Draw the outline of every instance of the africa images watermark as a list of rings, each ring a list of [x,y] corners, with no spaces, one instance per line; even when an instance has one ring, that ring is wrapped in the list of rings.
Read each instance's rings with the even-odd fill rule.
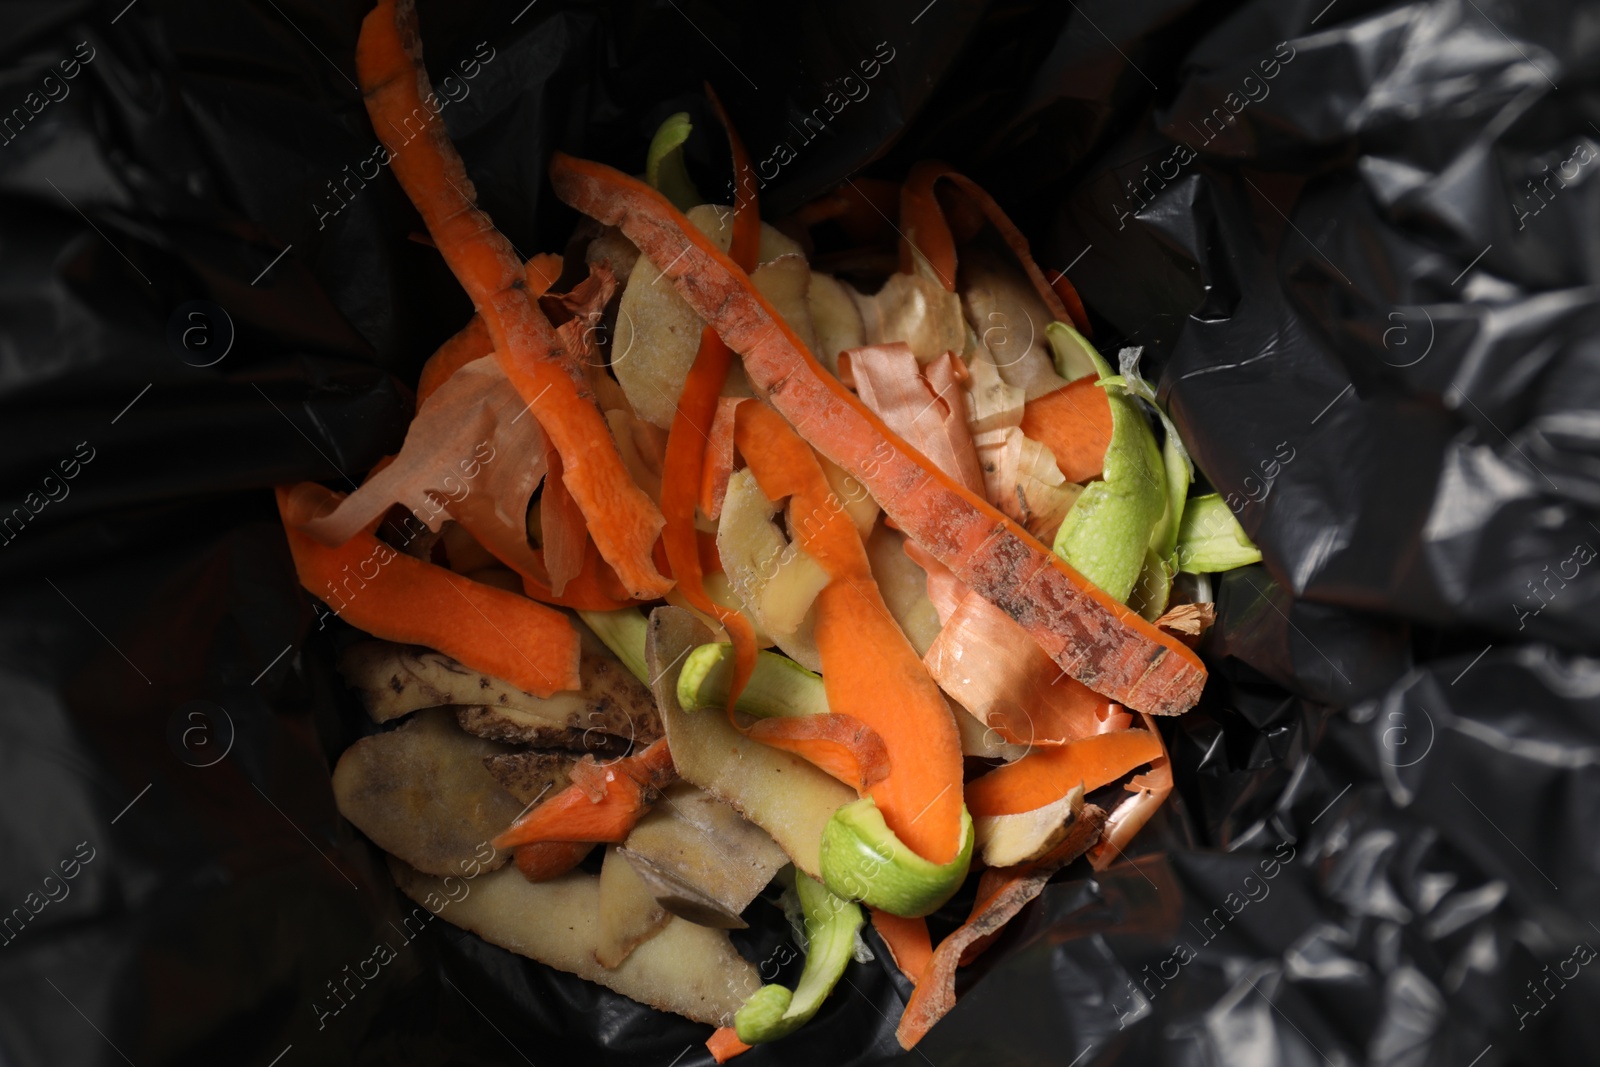
[[[58,461],[59,478],[53,473],[43,476],[39,489],[26,493],[22,504],[11,509],[9,513],[0,517],[0,547],[8,546],[19,536],[29,523],[51,503],[65,500],[70,493],[70,483],[96,455],[96,451],[86,440],[77,445],[72,456]]]
[[[1522,608],[1515,604],[1511,605],[1519,623],[1518,630],[1523,629],[1529,616],[1535,617],[1566,588],[1568,581],[1576,579],[1581,569],[1595,559],[1596,551],[1590,542],[1582,542],[1575,546],[1571,554],[1557,565],[1557,572],[1551,575],[1549,563],[1542,568],[1545,574],[1542,580],[1537,586],[1533,580],[1528,580],[1526,584],[1532,596],[1538,600],[1538,607]],[[1551,581],[1557,582],[1560,588],[1551,588]],[[1566,572],[1569,565],[1572,572]]]
[[[1254,874],[1246,875],[1241,886],[1244,895],[1234,892],[1227,893],[1221,904],[1200,920],[1203,930],[1190,924],[1203,938],[1202,946],[1211,943],[1240,914],[1252,903],[1264,901],[1271,893],[1270,882],[1282,872],[1283,866],[1293,862],[1297,853],[1292,842],[1281,842],[1275,848],[1272,856],[1259,861],[1260,878]],[[1184,966],[1198,957],[1196,949],[1186,940],[1177,940],[1171,954],[1154,964],[1148,964],[1143,968],[1144,976],[1137,987],[1131,979],[1125,981],[1130,995],[1126,1010],[1117,1009],[1120,1029],[1142,1017],[1157,994],[1176,978]]]
[[[1117,208],[1118,231],[1124,229],[1129,218],[1148,208],[1158,194],[1171,182],[1177,179],[1182,169],[1198,157],[1198,149],[1210,143],[1232,124],[1239,113],[1251,103],[1259,103],[1270,95],[1270,83],[1298,53],[1286,40],[1278,43],[1273,58],[1259,61],[1260,78],[1253,74],[1245,76],[1238,90],[1231,90],[1224,96],[1222,104],[1201,120],[1201,126],[1190,125],[1203,139],[1197,147],[1181,141],[1165,158],[1153,166],[1146,163],[1140,183],[1126,182],[1129,199]]]
[[[97,52],[86,40],[79,43],[74,51],[75,58],[64,59],[58,62],[59,76],[53,71],[42,78],[38,90],[28,92],[19,106],[0,118],[0,147],[5,147],[18,138],[28,125],[51,104],[63,102],[71,93],[70,82],[81,73],[82,66],[92,62]]]
[[[484,866],[495,858],[495,849],[487,840],[478,844],[471,858],[457,861],[464,878],[448,875],[441,880],[444,895],[429,889],[423,900],[402,917],[400,927],[391,926],[400,936],[399,951],[386,939],[377,943],[369,954],[352,966],[348,963],[332,978],[326,980],[325,985],[335,1006],[325,1006],[314,999],[310,1005],[318,1020],[318,1030],[325,1029],[327,1020],[340,1014],[368,983],[377,979],[383,967],[395,960],[447,906],[466,900],[472,887],[469,883],[488,869]]]
[[[483,41],[477,45],[473,56],[455,64],[460,76],[447,75],[439,84],[443,100],[430,89],[419,107],[403,119],[399,128],[390,120],[392,130],[403,137],[402,147],[421,135],[449,103],[462,101],[470,95],[471,87],[468,83],[497,55],[496,50]],[[318,230],[324,229],[328,220],[338,215],[369,182],[377,178],[381,170],[392,161],[392,155],[384,144],[380,143],[370,155],[356,162],[354,174],[350,164],[342,168],[343,178],[327,180],[329,198],[311,203],[311,207],[318,220]]]
[[[1574,146],[1571,156],[1557,164],[1555,175],[1550,173],[1551,168],[1547,163],[1543,168],[1543,179],[1536,185],[1533,178],[1525,181],[1528,192],[1532,194],[1531,201],[1527,195],[1520,196],[1521,204],[1513,203],[1512,208],[1518,223],[1518,231],[1526,229],[1528,219],[1537,216],[1556,194],[1578,179],[1582,168],[1595,158],[1595,153],[1586,142]],[[1549,200],[1538,191],[1542,187]],[[1530,206],[1534,200],[1538,203],[1537,207]],[[1550,188],[1553,180],[1557,188]]]
[[[800,138],[799,147],[803,148],[811,143],[828,128],[831,122],[851,104],[865,101],[871,93],[870,82],[880,74],[883,67],[895,59],[897,52],[886,40],[875,45],[873,56],[858,62],[860,78],[850,73],[823,85],[831,86],[819,106],[801,116],[799,127],[791,121],[790,126]],[[747,171],[744,180],[747,184],[754,180],[757,189],[763,189],[776,178],[782,169],[798,157],[798,151],[790,141],[784,140],[773,147],[766,156]]]
[[[1526,982],[1534,1007],[1525,1007],[1514,1000],[1511,1006],[1519,1022],[1518,1030],[1524,1029],[1529,1018],[1537,1016],[1554,1000],[1556,993],[1565,988],[1568,981],[1575,980],[1579,975],[1580,969],[1596,958],[1596,951],[1586,942],[1578,944],[1570,955],[1557,964],[1557,973],[1551,973],[1551,966],[1547,963],[1542,969],[1544,976],[1537,986],[1532,978]],[[1572,969],[1570,973],[1565,968],[1570,965]],[[1555,989],[1550,985],[1555,982]]]
[[[72,858],[61,860],[58,865],[61,872],[59,876],[53,872],[44,876],[41,883],[42,897],[39,891],[30,891],[24,898],[22,905],[16,907],[0,921],[0,947],[9,946],[22,932],[29,922],[50,904],[64,901],[71,892],[70,883],[97,854],[95,849],[86,841],[77,845]]]

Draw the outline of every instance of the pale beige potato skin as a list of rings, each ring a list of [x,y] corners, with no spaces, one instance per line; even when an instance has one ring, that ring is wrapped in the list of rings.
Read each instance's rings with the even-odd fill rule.
[[[820,272],[812,272],[807,293],[807,301],[815,336],[812,353],[832,373],[838,375],[838,357],[841,352],[867,344],[865,330],[861,313],[849,287],[831,276]]]
[[[660,607],[651,613],[647,641],[647,656],[669,743],[680,777],[719,798],[768,833],[800,870],[820,880],[820,847],[823,828],[838,808],[857,799],[856,792],[797,756],[742,736],[722,714],[683,711],[677,700],[676,689],[684,654],[710,639],[710,631],[685,610]]]
[[[724,802],[688,782],[679,782],[665,789],[659,802],[635,827],[621,846],[621,853],[639,871],[662,907],[689,921],[722,928],[745,928],[741,914],[789,859],[768,834]]]
[[[778,509],[761,491],[753,474],[747,468],[731,473],[716,534],[718,550],[728,581],[757,629],[772,639],[789,657],[812,671],[820,671],[821,661],[812,633],[811,605],[832,577],[809,554],[786,538],[772,519]]]
[[[483,759],[506,751],[503,747],[459,730],[449,709],[422,710],[396,729],[360,739],[343,753],[332,775],[333,792],[340,813],[384,850],[426,873],[459,875],[474,859],[491,870],[505,863],[508,853],[498,853],[485,865],[480,860],[489,840],[508,828],[524,807],[484,768]]]
[[[661,931],[671,916],[657,901],[633,867],[614,845],[607,846],[599,878],[598,925],[595,959],[604,968],[615,969],[642,943]]]
[[[1041,808],[1009,815],[974,817],[975,844],[986,865],[993,867],[1008,867],[1040,858],[1063,840],[1084,804],[1084,791],[1081,783],[1064,797]]]
[[[599,945],[600,877],[576,871],[545,882],[531,883],[512,866],[474,878],[432,878],[391,859],[390,870],[400,890],[429,911],[492,944],[594,982],[647,1005],[714,1026],[724,1025],[761,983],[757,969],[737,952],[726,933],[670,917],[656,935],[641,943],[614,969],[603,968],[594,956]]]

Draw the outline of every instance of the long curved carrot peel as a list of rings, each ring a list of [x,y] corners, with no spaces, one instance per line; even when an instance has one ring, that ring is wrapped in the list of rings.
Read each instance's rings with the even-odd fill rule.
[[[933,954],[930,934],[924,917],[909,918],[895,915],[876,908],[869,908],[872,924],[888,948],[897,968],[913,983],[918,981]]]
[[[717,1064],[722,1064],[754,1047],[743,1042],[738,1038],[736,1028],[729,1026],[725,1026],[717,1029],[706,1043],[707,1049]]]
[[[538,697],[580,688],[578,636],[567,616],[526,598],[472,580],[422,560],[400,553],[364,530],[334,548],[318,542],[300,527],[313,516],[336,505],[339,496],[313,482],[277,488],[277,503],[301,585],[352,625],[382,640],[424,645],[453,657],[472,669],[504,680]]]
[[[576,867],[594,847],[594,842],[545,841],[517,847],[514,851],[514,861],[519,871],[531,882],[547,881],[566,873]]]
[[[1038,748],[1016,761],[998,768],[966,785],[967,805],[975,817],[1023,813],[1056,802],[1081,782],[1087,792],[1114,782],[1137,767],[1161,757],[1164,753],[1159,734],[1151,730],[1132,729],[1092,735],[1061,746]]]
[[[389,156],[393,172],[422,216],[436,244],[485,321],[497,360],[562,457],[570,491],[585,515],[597,546],[634,596],[648,599],[664,594],[671,583],[657,572],[650,553],[664,521],[652,500],[632,482],[604,419],[568,370],[559,338],[529,299],[524,266],[509,243],[475,204],[475,191],[460,158],[444,129],[424,69],[413,0],[381,0],[363,21],[357,47],[357,68],[371,121]]]
[[[425,402],[456,370],[478,358],[492,354],[493,344],[482,317],[475,314],[464,327],[442,345],[424,365],[417,389],[416,406],[419,410]],[[530,299],[537,299],[560,277],[563,261],[561,255],[541,252],[527,261],[524,272],[528,285]]]
[[[1133,777],[1127,788],[1131,795],[1116,806],[1108,819],[1102,839],[1089,854],[1091,865],[1097,870],[1103,870],[1122,855],[1123,851],[1172,792],[1174,784],[1170,758],[1162,741],[1161,755],[1152,761],[1150,772]],[[1144,716],[1147,729],[1154,734],[1157,728],[1148,716]]]
[[[1105,390],[1096,386],[1096,375],[1087,375],[1026,403],[1020,428],[1024,434],[1049,448],[1059,469],[1069,482],[1085,482],[1102,474],[1113,430],[1110,405]]]
[[[904,634],[890,616],[876,583],[858,530],[831,489],[813,451],[775,411],[756,400],[740,405],[734,438],[764,494],[774,502],[790,497],[793,514],[806,516],[794,532],[802,548],[820,563],[832,579],[817,596],[815,634],[829,707],[863,722],[880,736],[888,751],[889,774],[868,790],[885,822],[906,847],[931,864],[946,864],[962,849],[962,761],[959,736],[951,711]]]
[[[897,527],[951,569],[955,576],[1013,617],[1067,674],[1118,703],[1155,714],[1178,714],[1197,702],[1206,677],[1204,665],[1192,651],[1098,589],[995,508],[949,478],[897,436],[818,362],[743,273],[655,190],[609,167],[556,153],[551,170],[554,189],[564,202],[608,225],[615,225],[664,271],[687,301],[742,358],[751,381],[816,449],[862,482]]]
[[[852,716],[840,712],[791,718],[761,719],[744,731],[747,736],[773,747],[794,753],[865,795],[890,773],[891,767],[887,747],[878,732]]]
[[[700,541],[695,525],[695,512],[699,501],[706,450],[721,391],[733,358],[730,350],[708,326],[702,332],[700,348],[680,396],[668,439],[661,495],[662,510],[666,522],[662,538],[670,570],[679,590],[691,606],[721,623],[733,645],[736,657],[729,711],[754,670],[757,649],[753,626],[743,613],[714,602],[705,590]]]
[[[1051,315],[1059,321],[1070,321],[1083,332],[1089,327],[1080,299],[1061,273],[1056,283],[1048,281],[1033,258],[1025,236],[994,199],[975,182],[944,164],[932,160],[913,165],[902,190],[901,211],[902,222],[901,271],[913,274],[919,255],[949,292],[956,290],[957,262],[954,237],[934,188],[939,180],[946,180],[957,187],[983,214],[1015,254]],[[1065,302],[1058,287],[1063,283],[1073,298]]]
[[[734,397],[719,397],[709,433],[704,457],[699,502],[699,508],[706,518],[714,522],[719,519],[733,469],[734,457],[733,436],[737,406],[746,398]]]
[[[735,651],[735,663],[727,709],[731,721],[735,701],[754,671],[757,648],[753,624],[740,612],[714,602],[706,592],[695,520],[719,401],[734,355],[710,327],[703,328],[698,351],[678,401],[667,442],[660,504],[665,521],[662,540],[671,574],[686,601],[698,611],[717,620],[727,633]],[[758,257],[760,222],[754,175],[746,151],[709,83],[705,90],[726,131],[733,162],[735,198],[730,255],[736,265],[745,272],[755,269]],[[817,738],[813,743],[828,752],[826,741]]]
[[[591,757],[574,765],[571,784],[518,819],[514,824],[491,842],[498,849],[512,848],[543,842],[599,842],[616,843],[625,839],[639,819],[649,811],[661,788],[676,777],[668,747],[662,738],[635,755],[597,765]]]
[[[981,889],[970,919],[944,939],[930,957],[919,978],[897,1028],[897,1038],[903,1048],[910,1049],[955,1005],[955,973],[973,946],[986,943],[1039,894],[1055,872],[1078,857],[1099,837],[1105,822],[1105,811],[1092,804],[1085,804],[1062,842],[1040,860],[1015,868],[985,872],[984,883],[994,888],[988,893]]]

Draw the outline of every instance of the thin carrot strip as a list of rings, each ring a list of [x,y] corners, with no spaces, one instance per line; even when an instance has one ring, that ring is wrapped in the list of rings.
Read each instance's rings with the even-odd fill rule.
[[[349,623],[379,639],[426,646],[453,657],[469,667],[540,696],[580,688],[578,635],[566,616],[529,599],[467,579],[448,570],[398,552],[364,530],[336,547],[325,546],[300,529],[305,520],[337,503],[337,495],[314,483],[277,488],[278,507],[301,584],[315,595]]]
[[[1095,385],[1095,376],[1088,375],[1026,403],[1020,428],[1024,434],[1049,448],[1059,469],[1069,482],[1085,482],[1102,474],[1107,450],[1111,443],[1112,427],[1110,404],[1104,390]]]
[[[859,532],[834,495],[812,450],[776,412],[756,400],[740,405],[735,439],[762,491],[771,501],[789,497],[795,514],[807,516],[795,532],[801,546],[826,569],[832,579],[817,596],[815,634],[829,707],[863,722],[881,737],[889,754],[889,774],[869,790],[888,826],[908,848],[933,864],[947,863],[956,856],[961,842],[962,764],[959,735],[952,713],[906,637],[890,616],[874,579]]]
[[[925,917],[906,918],[869,907],[873,925],[888,948],[895,964],[902,973],[914,983],[918,981],[934,952]]]
[[[542,842],[621,842],[646,811],[642,788],[630,778],[619,777],[598,801],[591,800],[579,787],[571,786],[542,803],[511,828],[493,840],[495,848],[511,848]]]
[[[898,437],[813,358],[805,346],[737,267],[653,189],[611,168],[556,153],[551,172],[555,191],[565,202],[604,223],[617,226],[672,279],[682,296],[742,357],[750,379],[819,451],[863,483],[897,527],[953,570],[957,577],[1012,616],[1069,675],[1118,703],[1156,714],[1178,714],[1197,702],[1207,673],[1195,653],[1098,589],[988,503],[952,481]]]
[[[525,270],[511,246],[474,203],[474,191],[461,160],[439,120],[431,89],[425,101],[418,87],[427,86],[413,0],[383,0],[364,18],[357,46],[357,67],[372,123],[389,156],[394,173],[421,214],[440,251],[484,318],[499,362],[562,456],[569,488],[584,513],[599,550],[636,597],[660,597],[671,585],[654,568],[650,553],[663,521],[653,502],[631,481],[604,419],[565,368],[559,339],[528,298]]]
[[[493,347],[488,330],[481,316],[475,314],[465,327],[443,344],[424,365],[417,389],[416,406],[419,410],[431,394],[457,370],[476,359],[491,354]],[[532,257],[524,267],[530,298],[535,300],[559,278],[562,268],[562,256],[550,253],[541,253]]]
[[[840,781],[864,794],[889,774],[890,763],[886,744],[877,732],[851,715],[835,713],[758,720],[744,731],[747,736],[766,744],[800,756]]]
[[[717,410],[718,398],[733,358],[731,352],[708,326],[702,330],[701,345],[680,397],[668,439],[661,494],[662,511],[666,521],[661,540],[678,590],[692,607],[719,621],[727,633],[735,651],[735,664],[728,710],[754,670],[756,651],[754,628],[743,613],[714,602],[705,591],[699,535],[694,525],[708,434]]]
[[[1162,740],[1161,755],[1151,762],[1151,770],[1146,774],[1135,776],[1127,787],[1132,796],[1126,798],[1112,810],[1100,842],[1090,853],[1091,866],[1101,871],[1121,856],[1126,847],[1165,801],[1172,791],[1174,784],[1170,757]],[[1156,733],[1156,726],[1148,716],[1144,716],[1147,729]]]
[[[736,1029],[726,1026],[718,1028],[706,1042],[706,1046],[716,1063],[722,1064],[754,1047],[739,1040]]]
[[[705,591],[695,517],[710,434],[733,354],[709,326],[703,329],[697,355],[678,400],[668,438],[661,493],[661,507],[665,522],[662,541],[676,586],[690,606],[720,622],[733,646],[735,659],[727,707],[731,718],[736,700],[754,671],[757,650],[753,626],[742,612],[715,603]],[[729,256],[743,271],[754,270],[758,257],[760,222],[754,175],[747,154],[718,98],[707,84],[706,92],[726,131],[734,167],[735,205]]]
[[[572,784],[528,812],[491,842],[498,849],[512,848],[542,842],[576,841],[613,843],[622,841],[650,808],[660,788],[676,777],[667,743],[664,739],[654,742],[637,754],[598,765],[591,760],[581,761],[572,768]]]
[[[711,521],[718,520],[726,494],[734,463],[734,427],[737,408],[744,398],[736,397],[719,397],[706,448],[703,466],[699,502],[700,511]]]
[[[1159,735],[1151,730],[1133,729],[1093,735],[1059,746],[1037,748],[1021,759],[998,768],[966,785],[967,801],[973,816],[1018,814],[1054,803],[1082,782],[1086,793],[1111,783],[1137,767],[1162,756],[1163,750]]]

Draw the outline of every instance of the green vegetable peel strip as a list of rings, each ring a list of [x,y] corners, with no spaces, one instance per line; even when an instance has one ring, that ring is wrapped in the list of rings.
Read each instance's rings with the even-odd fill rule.
[[[786,657],[764,650],[759,652],[753,674],[734,705],[737,709],[761,718],[790,717],[830,713],[822,677]],[[688,711],[726,707],[734,664],[733,645],[724,642],[700,645],[685,659],[677,689],[678,701]]]
[[[679,112],[668,117],[657,130],[648,148],[646,164],[646,181],[670,200],[681,212],[706,202],[697,189],[689,175],[683,157],[683,146],[694,129],[687,112]]]
[[[864,922],[860,906],[832,894],[825,886],[801,872],[796,872],[796,887],[803,910],[808,941],[804,970],[794,992],[780,985],[765,985],[749,998],[734,1016],[739,1040],[749,1044],[770,1042],[791,1033],[814,1017],[852,959],[857,932]]]
[[[595,634],[635,677],[646,685],[650,684],[646,663],[646,641],[648,626],[646,619],[637,609],[628,608],[614,611],[592,611],[579,609],[577,613]]]
[[[954,859],[943,865],[932,864],[907,848],[887,826],[871,797],[865,797],[836,811],[825,827],[821,847],[821,874],[830,891],[848,899],[860,900],[877,909],[907,918],[928,915],[953,896],[968,872],[975,838],[972,820],[964,804],[961,810],[962,847]]]
[[[1198,574],[1224,571],[1260,561],[1261,552],[1250,540],[1225,502],[1218,494],[1212,493],[1189,500],[1179,531],[1175,556],[1181,571]]]
[[[1168,504],[1168,489],[1161,454],[1136,399],[1093,347],[1069,326],[1056,321],[1045,329],[1059,366],[1063,366],[1075,351],[1088,355],[1101,375],[1099,385],[1106,389],[1112,416],[1112,438],[1106,454],[1103,480],[1091,483],[1074,503],[1058,531],[1052,548],[1063,560],[1118,601],[1126,602],[1145,563],[1146,551]]]

